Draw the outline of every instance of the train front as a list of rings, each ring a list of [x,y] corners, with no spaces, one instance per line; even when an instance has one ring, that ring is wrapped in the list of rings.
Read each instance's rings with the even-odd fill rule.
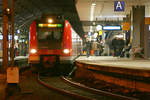
[[[34,21],[32,23],[30,27],[30,39],[29,56],[29,63],[39,63],[46,64],[50,63],[59,62],[59,56],[62,55],[62,46],[64,27],[64,21],[61,16],[42,16],[41,18]]]
[[[42,16],[40,19],[33,21],[31,25],[30,26],[30,37],[29,54],[29,58],[28,60],[31,65],[36,64],[37,66],[37,64],[46,68],[46,67],[49,68],[49,67],[58,69],[62,72],[68,72],[72,69],[70,66],[74,60],[73,59],[77,57],[80,54],[81,50],[81,39],[71,26],[71,24],[66,20],[60,16],[55,16],[57,15],[52,16]],[[59,66],[61,63],[61,67],[58,68],[58,64]]]

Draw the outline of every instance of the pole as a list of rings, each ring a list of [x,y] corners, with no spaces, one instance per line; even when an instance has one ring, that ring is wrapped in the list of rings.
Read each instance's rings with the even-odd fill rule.
[[[14,66],[14,0],[11,0],[11,30],[12,38],[11,45],[12,43],[11,48],[11,66]]]
[[[4,77],[3,76],[3,80],[0,80],[3,82],[0,83],[1,87],[0,86],[1,90],[1,94],[0,95],[1,95],[0,99],[2,100],[6,100],[6,84],[7,86],[6,79],[6,70],[8,66],[8,18],[6,10],[8,7],[8,1],[6,0],[2,0],[2,11],[3,9],[2,18],[3,22],[2,20],[3,26],[3,45],[2,43],[3,47],[3,51],[2,62],[1,72]]]
[[[8,66],[8,17],[6,11],[6,10],[8,7],[8,1],[6,0],[4,0],[2,1],[3,5],[3,55],[2,59],[3,57],[2,66],[2,73],[6,73],[6,70]]]

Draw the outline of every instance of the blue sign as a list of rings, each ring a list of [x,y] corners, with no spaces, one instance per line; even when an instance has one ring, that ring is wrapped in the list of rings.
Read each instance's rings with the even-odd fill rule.
[[[124,11],[125,9],[125,2],[123,1],[114,1],[114,11]]]

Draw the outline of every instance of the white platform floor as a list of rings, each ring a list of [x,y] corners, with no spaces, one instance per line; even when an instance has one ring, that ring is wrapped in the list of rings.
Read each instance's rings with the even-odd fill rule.
[[[83,62],[88,64],[101,65],[113,67],[118,67],[123,68],[134,69],[149,70],[150,70],[150,60],[146,60],[138,59],[139,60],[135,59],[137,60],[126,58],[120,58],[109,56],[92,56],[88,57],[84,56],[80,56],[80,57],[76,59],[76,61]]]
[[[18,60],[29,58],[28,57],[28,56],[18,56],[13,59]],[[0,62],[2,62],[2,58],[1,57]],[[10,58],[9,59],[10,61]]]

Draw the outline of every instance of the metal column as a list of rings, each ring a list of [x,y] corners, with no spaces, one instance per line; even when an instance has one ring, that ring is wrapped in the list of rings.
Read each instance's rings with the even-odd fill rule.
[[[11,47],[11,66],[14,66],[14,0],[11,0],[11,32],[12,36]]]
[[[6,70],[8,66],[8,18],[7,14],[8,6],[8,1],[6,0],[2,0],[3,6],[3,57],[2,68],[1,72],[2,70],[2,73],[6,73]]]

